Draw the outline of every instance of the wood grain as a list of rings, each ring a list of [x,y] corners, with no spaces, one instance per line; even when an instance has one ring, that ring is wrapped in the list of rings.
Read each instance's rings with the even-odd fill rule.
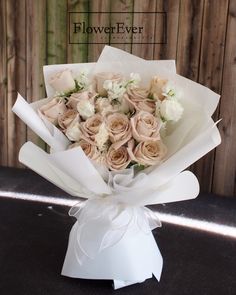
[[[118,0],[116,1],[111,1],[111,12],[124,12],[122,13],[117,13],[111,14],[111,25],[113,25],[119,22],[123,22],[128,26],[132,26],[133,20],[133,13],[132,15],[134,2],[133,0]],[[126,33],[125,36],[122,34],[113,34],[111,38],[110,39],[110,45],[114,47],[119,48],[128,52],[131,52],[132,44],[132,33],[130,32],[131,33]],[[114,44],[119,42],[122,43],[126,43],[124,44]]]
[[[176,59],[177,43],[178,30],[179,16],[179,11],[180,1],[178,0],[157,0],[156,12],[157,11],[162,12],[166,12],[166,23],[165,27],[166,33],[166,44],[156,44],[154,47],[154,51],[153,58],[156,59]],[[158,38],[159,35],[164,34],[163,27],[156,23],[156,34],[155,38]]]
[[[26,46],[27,58],[26,62],[27,66],[26,93],[28,102],[32,102],[45,97],[45,90],[43,76],[43,67],[46,63],[46,12],[46,0],[36,1],[26,0],[26,30],[27,28],[26,37]],[[29,129],[27,129],[27,139],[45,148],[45,144]]]
[[[89,20],[88,22],[89,26],[102,26],[106,27],[106,26],[110,27],[110,0],[93,0],[89,1]],[[110,41],[109,34],[105,33],[99,34],[93,34],[89,35],[88,41],[90,44],[88,44],[88,61],[91,62],[96,62],[101,52],[105,45],[103,44],[91,44],[93,43],[98,43],[106,41],[108,45]],[[105,13],[91,13],[93,12],[107,12]]]
[[[142,36],[143,35],[145,35],[150,42],[151,43],[153,43],[153,38],[154,38],[153,34],[155,27],[155,14],[145,14],[145,12],[155,12],[156,10],[156,1],[150,0],[145,1],[139,0],[134,0],[134,5],[133,12],[134,10],[133,19],[133,23],[136,24],[136,23],[140,25],[142,24],[144,28]],[[132,44],[132,54],[133,54],[145,59],[153,59],[154,49],[154,45],[152,44]],[[134,34],[132,39],[133,43],[142,41],[136,36]],[[144,12],[142,13],[134,13],[136,12]]]
[[[227,23],[228,1],[222,0],[215,1],[211,0],[206,0],[205,2],[203,24],[201,47],[201,52],[199,64],[199,73],[198,82],[210,88],[217,93],[221,93],[221,85],[223,70],[224,59],[225,39],[226,29]],[[215,151],[213,150],[200,160],[193,165],[192,170],[198,178],[201,184],[201,191],[206,192],[211,191],[212,187],[214,162]],[[217,121],[219,111],[217,110],[213,117]]]
[[[82,37],[79,44],[69,44],[69,33],[67,29],[67,62],[70,63],[74,63],[87,62],[88,58],[88,46],[87,44],[83,44],[81,43],[86,43],[88,42],[87,37],[86,35]],[[88,22],[88,13],[85,13],[89,11],[89,1],[87,0],[68,0],[67,4],[67,8],[68,12],[80,12],[80,21],[83,22]],[[68,22],[67,25],[68,27]]]
[[[6,11],[6,1],[2,0],[0,3],[0,34],[1,38],[0,47],[0,165],[7,165],[8,161],[7,135],[7,113],[8,115],[7,108],[7,52],[6,48],[7,39],[6,16],[7,12]],[[12,77],[8,77],[9,79]]]
[[[236,28],[236,2],[231,0],[229,6],[227,29],[225,55],[223,75],[222,93],[219,117],[223,119],[219,126],[222,138],[222,144],[216,149],[216,153],[214,169],[213,188],[213,192],[224,195],[236,195],[236,82],[236,40],[235,36]]]
[[[202,25],[203,20],[204,0],[181,0],[180,4],[179,21],[178,35],[177,46],[177,56],[176,61],[177,71],[179,74],[184,76],[197,82],[198,77],[199,67],[199,62],[201,45]]]
[[[67,21],[67,0],[61,0],[59,1],[55,0],[51,0],[46,2],[47,24],[47,64],[51,64],[66,63],[67,55],[67,49],[66,51],[67,43],[67,29],[66,25]]]
[[[25,89],[26,83],[26,57],[25,44],[26,40],[25,27],[25,1],[17,2],[10,0],[7,3],[7,73],[8,77],[14,77],[10,79],[9,78],[7,88],[8,102],[7,106],[8,110],[7,120],[8,118],[8,153],[12,156],[8,158],[8,166],[12,166],[19,167],[20,165],[18,160],[18,156],[19,150],[26,140],[26,126],[11,110],[15,102],[18,91],[24,98],[26,93]],[[18,16],[22,16],[19,18]]]

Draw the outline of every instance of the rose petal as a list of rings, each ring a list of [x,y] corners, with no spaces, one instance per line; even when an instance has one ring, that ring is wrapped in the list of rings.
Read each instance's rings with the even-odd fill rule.
[[[51,100],[46,104],[44,105],[38,110],[39,114],[40,115],[44,117],[48,120],[55,125],[58,123],[58,117],[66,112],[67,109],[64,103],[61,98],[56,97]]]

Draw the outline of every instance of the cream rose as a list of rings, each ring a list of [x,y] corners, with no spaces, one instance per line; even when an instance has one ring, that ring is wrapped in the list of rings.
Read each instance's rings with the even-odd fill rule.
[[[131,109],[135,109],[137,111],[142,111],[140,110],[146,111],[150,113],[154,113],[156,108],[154,100],[148,98],[148,91],[145,89],[139,88],[135,87],[137,88],[128,88],[126,93],[123,98],[127,100],[129,104]]]
[[[100,127],[103,122],[103,118],[100,114],[96,114],[94,115],[86,120],[86,121],[81,123],[82,138],[86,140],[92,144],[96,144],[95,141],[95,137],[98,133],[100,129]]]
[[[66,112],[67,109],[65,104],[61,98],[56,97],[51,100],[46,104],[41,107],[38,111],[40,115],[44,117],[48,120],[55,125],[57,125],[58,121],[58,117]]]
[[[78,117],[76,117],[71,123],[67,129],[66,128],[65,135],[72,141],[79,141],[81,138],[81,134],[80,123]]]
[[[97,161],[99,160],[100,156],[100,152],[99,152],[97,147],[96,146],[91,144],[85,140],[81,139],[80,141],[73,144],[69,146],[69,149],[73,148],[78,147],[80,146],[86,155],[87,156],[91,159]]]
[[[73,109],[76,110],[77,110],[77,106],[79,102],[84,101],[89,101],[93,104],[94,103],[94,99],[97,94],[93,92],[89,91],[83,91],[81,92],[77,92],[72,94],[69,98],[67,104],[68,107]]]
[[[58,117],[58,124],[62,129],[63,131],[66,130],[69,126],[74,120],[76,117],[79,121],[79,116],[78,112],[75,111],[71,109],[68,109],[66,112]]]
[[[55,75],[51,77],[49,84],[58,92],[62,92],[64,93],[72,90],[75,89],[76,85],[71,72],[69,69],[66,69],[62,71],[55,74]]]
[[[163,94],[163,88],[167,83],[168,81],[164,79],[159,78],[158,76],[154,76],[151,81],[150,84],[150,88],[149,92],[151,96],[152,95],[154,99],[158,99],[162,101],[166,97]]]
[[[139,142],[144,141],[156,141],[160,139],[160,135],[159,133],[161,126],[161,120],[149,113],[144,111],[140,111],[134,116],[130,119],[130,121],[132,129],[132,134],[134,139]]]
[[[110,139],[113,144],[113,146],[116,150],[118,148],[127,142],[132,136],[130,123],[128,118],[126,115],[119,113],[112,113],[114,114],[109,114],[106,118],[106,125]]]
[[[122,75],[120,74],[116,74],[109,72],[103,72],[95,74],[96,87],[97,91],[98,92],[100,96],[105,96],[107,95],[107,91],[103,86],[105,81],[110,80],[108,81],[115,82],[120,82],[122,79]]]
[[[127,168],[131,160],[126,147],[124,146],[119,147],[118,149],[113,146],[115,145],[111,145],[106,155],[106,163],[107,167],[111,170],[121,170]]]
[[[132,161],[134,161],[142,165],[146,166],[150,166],[160,164],[164,158],[166,154],[167,150],[165,145],[160,140],[158,141],[150,141],[140,142],[134,149],[134,142],[132,141],[129,142],[127,150]]]

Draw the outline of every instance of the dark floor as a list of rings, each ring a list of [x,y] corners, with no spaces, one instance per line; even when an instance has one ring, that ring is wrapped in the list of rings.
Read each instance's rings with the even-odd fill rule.
[[[51,204],[0,197],[0,295],[43,295],[118,294],[142,294],[179,295],[209,295],[213,294],[236,295],[236,241],[235,237],[227,237],[220,233],[211,233],[184,226],[177,226],[173,224],[164,222],[162,228],[153,231],[164,259],[164,266],[160,284],[154,279],[150,279],[145,282],[114,291],[110,281],[97,281],[66,278],[60,275],[66,249],[69,232],[74,220],[67,215],[68,207]],[[236,229],[236,202],[232,199],[201,195],[197,200],[157,206],[152,209],[173,216],[184,217],[191,221],[207,221],[213,224],[226,225],[228,230],[232,229],[231,236]],[[69,198],[66,194],[30,171],[0,169],[0,192],[13,191],[58,197]]]

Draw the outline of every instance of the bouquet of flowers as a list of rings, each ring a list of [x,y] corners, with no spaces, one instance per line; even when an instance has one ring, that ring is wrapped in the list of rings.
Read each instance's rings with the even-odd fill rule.
[[[76,217],[77,221],[71,230],[67,252],[62,271],[63,275],[80,278],[101,279],[113,279],[115,289],[142,281],[154,275],[159,281],[162,268],[162,258],[151,231],[160,225],[158,218],[146,205],[179,201],[194,198],[198,195],[199,187],[197,179],[191,172],[183,170],[219,144],[220,136],[217,127],[211,118],[220,97],[209,89],[176,74],[173,61],[147,61],[106,45],[97,63],[44,66],[44,74],[48,98],[29,104],[19,95],[12,110],[51,147],[50,155],[29,141],[20,149],[19,160],[27,166],[72,195],[88,199],[86,202],[77,202],[68,213]]]
[[[136,165],[139,170],[148,166],[159,165],[165,157],[167,149],[162,140],[168,124],[175,124],[181,117],[184,109],[179,101],[179,94],[174,86],[167,80],[161,79],[156,76],[152,77],[149,88],[140,88],[139,85],[141,78],[138,73],[131,73],[130,78],[126,80],[121,74],[108,72],[98,73],[90,80],[84,72],[81,72],[77,79],[73,78],[71,71],[67,69],[54,75],[49,82],[56,91],[53,98],[47,103],[40,107],[38,111],[40,116],[44,119],[48,120],[62,131],[72,143],[68,148],[72,148],[80,146],[87,156],[98,164],[104,165],[107,169],[117,171]]]

